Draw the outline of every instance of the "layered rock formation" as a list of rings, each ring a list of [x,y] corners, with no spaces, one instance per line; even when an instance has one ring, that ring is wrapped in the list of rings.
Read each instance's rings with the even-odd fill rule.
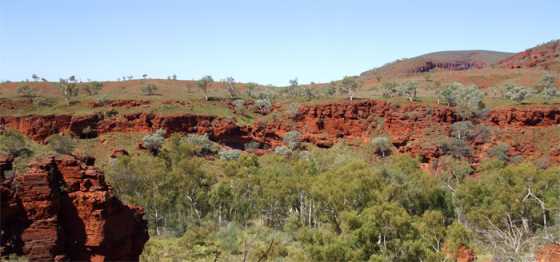
[[[454,110],[450,107],[414,103],[399,105],[377,100],[361,100],[305,106],[301,108],[297,114],[272,121],[255,123],[249,126],[238,126],[233,120],[211,116],[186,114],[182,115],[162,116],[146,113],[137,113],[113,117],[108,117],[98,114],[86,116],[73,116],[69,115],[43,116],[0,117],[0,127],[17,129],[24,134],[37,141],[42,141],[50,135],[61,132],[66,132],[81,138],[94,137],[100,134],[112,132],[141,132],[148,133],[161,128],[166,130],[168,134],[176,132],[207,134],[212,140],[230,147],[242,149],[245,143],[253,141],[261,143],[265,149],[282,144],[282,136],[293,129],[302,132],[304,140],[322,147],[329,147],[341,139],[361,143],[366,142],[371,135],[380,134],[388,134],[399,151],[420,155],[428,161],[441,155],[437,148],[425,144],[427,138],[439,134],[448,135],[451,124],[461,120]],[[560,124],[560,108],[540,106],[528,108],[503,108],[490,111],[483,118],[476,120],[481,124],[493,128],[497,131],[489,141],[474,141],[475,159],[483,157],[483,153],[490,147],[514,136],[531,136],[540,128],[552,127]],[[516,142],[512,154],[534,154],[536,150],[534,144],[522,140]],[[558,159],[560,160],[560,150],[557,150]]]
[[[56,158],[52,157],[31,163],[26,173],[6,178],[2,175],[0,186],[1,200],[2,230],[0,255],[13,254],[22,255],[33,261],[93,261],[118,260],[133,261],[138,260],[148,236],[146,221],[142,218],[144,213],[142,208],[124,205],[112,194],[111,189],[105,182],[103,174],[93,166],[94,159],[79,159],[67,156]],[[9,168],[9,165],[0,163],[0,168]]]

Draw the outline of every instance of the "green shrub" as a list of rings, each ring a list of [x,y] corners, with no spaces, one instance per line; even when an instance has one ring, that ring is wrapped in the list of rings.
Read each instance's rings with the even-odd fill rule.
[[[222,150],[224,151],[220,151],[219,154],[220,159],[225,160],[236,160],[240,158],[241,152],[240,150]]]
[[[34,96],[34,95],[36,91],[34,89],[27,85],[23,85],[25,86],[20,86],[16,88],[16,93],[21,96],[26,97],[30,97]]]
[[[382,157],[383,158],[390,155],[391,151],[392,145],[389,138],[385,136],[380,136],[382,137],[376,137],[371,140],[371,145],[374,151],[374,153]]]
[[[157,92],[158,88],[155,84],[148,84],[143,86],[142,86],[141,90],[143,94],[143,95],[148,96],[156,95],[154,94]]]
[[[258,112],[262,114],[267,114],[271,112],[272,110],[272,104],[270,100],[271,99],[264,98],[266,99],[259,99],[255,100],[255,106]]]
[[[29,148],[25,139],[23,135],[19,133],[10,131],[6,131],[4,132],[0,132],[0,151],[4,153],[15,157],[24,156],[28,156],[32,154],[32,152]]]
[[[293,130],[286,133],[283,138],[283,142],[287,145],[290,150],[296,150],[300,148],[301,146],[301,133],[297,131]]]
[[[74,150],[76,146],[76,145],[73,139],[67,136],[65,136],[56,134],[51,136],[47,139],[47,143],[50,148],[54,151],[59,154],[71,154]]]
[[[166,131],[162,129],[158,129],[155,133],[148,135],[143,138],[143,144],[144,148],[148,149],[153,155],[157,155],[159,152],[165,140],[165,135]]]

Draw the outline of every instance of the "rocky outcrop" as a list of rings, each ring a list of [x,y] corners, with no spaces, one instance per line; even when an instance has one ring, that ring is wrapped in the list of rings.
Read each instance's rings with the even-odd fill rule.
[[[509,108],[497,109],[489,112],[487,116],[483,121],[487,124],[491,124],[503,127],[522,127],[545,126],[560,125],[560,107],[535,107],[517,108],[511,107]]]
[[[461,120],[453,108],[443,106],[414,103],[400,105],[378,100],[356,100],[333,103],[302,106],[295,115],[286,116],[265,122],[258,121],[251,126],[240,126],[232,120],[213,116],[187,114],[164,116],[147,113],[134,113],[111,118],[100,114],[85,116],[44,116],[0,117],[0,126],[16,129],[37,141],[42,141],[50,135],[61,132],[66,132],[82,138],[94,137],[100,134],[115,132],[152,132],[158,129],[165,129],[168,134],[177,132],[207,134],[212,140],[230,147],[242,149],[246,143],[253,141],[260,143],[263,149],[271,148],[282,144],[282,136],[293,129],[302,132],[304,141],[323,147],[330,147],[341,139],[354,143],[365,143],[371,135],[382,134],[390,136],[393,143],[399,151],[421,156],[428,161],[441,155],[442,151],[426,142],[427,137],[449,134],[451,124]],[[496,109],[489,112],[483,118],[476,120],[481,124],[494,128],[498,132],[491,140],[491,145],[486,141],[473,141],[476,157],[482,157],[482,152],[493,144],[503,142],[498,133],[507,131],[522,135],[536,128],[551,127],[560,124],[560,108],[555,106],[540,106],[536,107],[516,108],[512,107]],[[515,144],[515,154],[533,154],[536,148],[527,143]]]
[[[110,187],[105,182],[103,173],[94,167],[94,159],[82,159],[68,156],[56,158],[52,157],[31,163],[26,173],[2,179],[0,190],[2,197],[2,231],[0,256],[13,253],[24,256],[33,261],[104,261],[109,260],[134,261],[139,259],[144,243],[148,240],[147,225],[143,218],[143,208],[124,205],[113,195]]]
[[[518,53],[499,62],[498,66],[505,68],[515,69],[520,68],[532,68],[537,67],[549,70],[556,70],[560,69],[559,65],[560,51],[560,40],[556,40],[535,47],[522,52]]]
[[[489,65],[485,64],[487,63],[479,62],[464,61],[446,62],[440,62],[426,61],[425,64],[411,69],[410,73],[421,73],[430,72],[435,70],[458,71],[473,69],[481,69]]]

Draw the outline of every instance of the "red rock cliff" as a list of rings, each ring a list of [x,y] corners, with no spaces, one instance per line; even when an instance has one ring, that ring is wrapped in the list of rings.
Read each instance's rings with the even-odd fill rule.
[[[49,158],[31,163],[26,173],[9,178],[1,177],[0,191],[1,195],[2,233],[1,238],[0,255],[15,253],[26,257],[32,261],[58,261],[62,260],[99,261],[114,260],[137,261],[143,249],[144,243],[148,240],[147,225],[141,208],[124,205],[112,194],[110,186],[105,183],[103,174],[93,166],[93,159],[80,160],[74,157]]]

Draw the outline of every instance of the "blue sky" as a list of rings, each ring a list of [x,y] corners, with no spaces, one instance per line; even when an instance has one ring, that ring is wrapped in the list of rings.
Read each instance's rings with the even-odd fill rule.
[[[0,5],[0,80],[19,80],[30,78],[32,72],[53,80],[75,74],[83,79],[112,80],[124,75],[139,75],[146,73],[153,77],[164,77],[176,73],[180,79],[193,79],[209,74],[218,79],[231,76],[240,81],[253,81],[265,84],[287,84],[288,80],[297,77],[301,83],[329,81],[356,74],[399,58],[410,57],[433,51],[469,49],[483,49],[516,52],[549,40],[560,38],[560,1],[554,0],[519,1],[515,0],[425,1],[356,1],[284,0],[280,1],[250,0],[229,1],[129,0],[1,0]]]

